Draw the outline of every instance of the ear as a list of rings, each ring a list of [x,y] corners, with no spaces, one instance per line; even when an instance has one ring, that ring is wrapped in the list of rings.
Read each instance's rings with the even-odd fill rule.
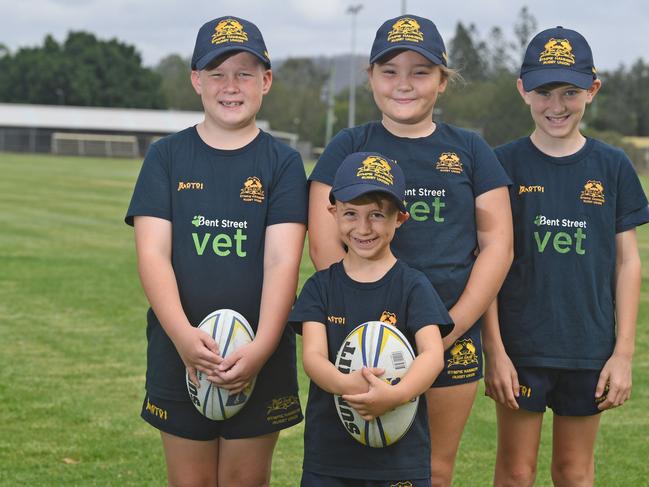
[[[335,204],[331,205],[329,205],[327,206],[327,210],[335,219],[337,216],[337,208]]]
[[[601,80],[597,79],[596,78],[590,88],[587,89],[587,104],[590,104],[601,87]]]
[[[196,70],[192,70],[191,73],[190,80],[191,78],[191,83],[197,95],[201,96],[201,89],[200,72]]]
[[[410,215],[408,212],[403,212],[399,211],[397,214],[396,228],[398,228],[409,219]]]
[[[264,71],[262,81],[262,95],[266,95],[269,91],[271,87],[272,83],[273,76],[272,74],[272,70],[268,69]]]
[[[438,93],[444,93],[448,85],[448,76],[447,76],[443,73],[441,68],[437,65],[437,69],[439,73],[440,78],[440,82],[438,86]]]
[[[523,84],[521,79],[519,78],[517,81],[517,89],[524,102],[528,105],[530,104],[529,100],[528,99],[528,94],[523,87]]]

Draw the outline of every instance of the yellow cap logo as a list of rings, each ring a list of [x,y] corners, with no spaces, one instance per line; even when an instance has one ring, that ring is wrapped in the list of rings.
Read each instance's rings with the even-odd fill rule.
[[[572,47],[570,43],[567,39],[559,39],[551,38],[544,46],[544,51],[540,54],[539,61],[540,62],[545,65],[552,64],[558,64],[568,66],[575,64],[575,57],[572,51]]]
[[[369,156],[363,161],[361,166],[357,170],[356,176],[362,179],[369,180],[376,180],[386,185],[390,186],[394,184],[394,180],[389,163],[384,159],[378,156]]]
[[[248,36],[241,23],[234,19],[229,18],[219,22],[215,28],[215,32],[212,37],[212,44],[220,44],[226,42],[231,42],[242,43],[248,41]]]
[[[414,19],[408,17],[404,17],[397,20],[392,29],[388,34],[387,40],[390,42],[398,42],[403,41],[420,42],[424,40],[424,36],[420,29],[420,24]]]

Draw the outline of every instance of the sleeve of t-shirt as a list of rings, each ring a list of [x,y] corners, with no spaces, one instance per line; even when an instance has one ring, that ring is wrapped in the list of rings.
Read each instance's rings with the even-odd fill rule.
[[[292,152],[285,162],[285,163],[279,166],[277,174],[270,189],[268,213],[267,218],[267,226],[282,223],[302,223],[306,224],[307,218],[307,195],[306,178],[303,161],[297,152]]]
[[[408,297],[408,316],[406,325],[413,335],[420,329],[428,325],[436,325],[439,327],[442,337],[446,336],[452,331],[454,324],[443,303],[429,280],[424,275],[420,275],[414,282]]]
[[[289,322],[296,332],[301,334],[303,322],[311,321],[326,324],[326,307],[322,289],[318,284],[317,276],[314,275],[305,283],[289,315]]]
[[[139,174],[125,219],[128,225],[134,225],[134,216],[153,216],[171,221],[172,217],[171,206],[170,171],[168,158],[163,156],[158,144],[152,144],[147,152]]]
[[[645,223],[649,222],[649,208],[647,208],[648,201],[640,182],[631,162],[628,157],[624,154],[620,167],[618,178],[616,214],[616,233],[620,233],[629,230]]]
[[[505,170],[493,151],[483,139],[478,135],[474,133],[473,140],[473,154],[474,158],[473,177],[473,188],[474,196],[476,197],[493,189],[505,186],[510,186],[512,183]]]
[[[324,151],[318,160],[309,178],[309,181],[317,181],[332,187],[336,172],[341,164],[345,157],[354,151],[351,131],[344,129],[335,136],[326,147]]]

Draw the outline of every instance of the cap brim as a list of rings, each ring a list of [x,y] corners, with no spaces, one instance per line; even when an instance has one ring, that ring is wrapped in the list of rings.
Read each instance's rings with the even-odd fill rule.
[[[400,211],[405,212],[407,211],[403,201],[399,199],[396,195],[388,190],[381,189],[375,185],[369,184],[364,184],[355,184],[330,192],[329,198],[332,203],[336,201],[346,202],[351,201],[364,195],[369,193],[376,192],[384,194],[392,199],[398,207]]]
[[[552,83],[567,83],[583,89],[587,89],[591,87],[595,78],[592,74],[577,72],[573,70],[558,68],[548,68],[544,69],[540,69],[528,72],[521,76],[523,87],[525,91],[529,92],[541,86]]]
[[[207,53],[197,60],[192,67],[193,70],[203,70],[215,59],[231,52],[242,51],[249,52],[262,61],[269,69],[272,66],[269,60],[252,49],[242,46],[233,46],[231,47],[225,47],[214,50]]]
[[[370,65],[378,61],[390,53],[397,51],[410,50],[414,51],[420,54],[433,63],[437,65],[442,65],[446,66],[446,62],[441,58],[433,53],[427,50],[415,45],[405,45],[401,44],[396,46],[392,46],[377,53],[370,58]]]

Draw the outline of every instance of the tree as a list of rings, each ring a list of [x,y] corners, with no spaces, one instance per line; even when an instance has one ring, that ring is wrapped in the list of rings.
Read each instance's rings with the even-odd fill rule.
[[[472,23],[467,29],[462,22],[457,22],[455,34],[450,43],[449,54],[451,61],[451,65],[459,69],[464,79],[468,81],[484,80],[487,76],[486,47],[485,43],[479,40],[476,27]]]
[[[192,87],[190,79],[191,74],[190,61],[176,54],[171,54],[161,60],[155,69],[162,79],[162,84],[161,88],[168,108],[180,110],[202,110],[202,105],[201,100]]]
[[[519,11],[516,23],[514,25],[514,31],[517,43],[518,51],[517,61],[519,65],[521,64],[528,44],[531,39],[532,35],[536,33],[538,28],[536,18],[531,14],[526,5]]]
[[[100,41],[92,34],[85,32],[70,32],[62,46],[50,35],[46,36],[42,47],[20,49],[13,55],[6,55],[1,58],[0,81],[0,99],[7,102],[75,105],[84,106],[164,108],[160,77],[149,69],[142,67],[141,58],[133,46],[121,43],[115,39],[108,41]]]

